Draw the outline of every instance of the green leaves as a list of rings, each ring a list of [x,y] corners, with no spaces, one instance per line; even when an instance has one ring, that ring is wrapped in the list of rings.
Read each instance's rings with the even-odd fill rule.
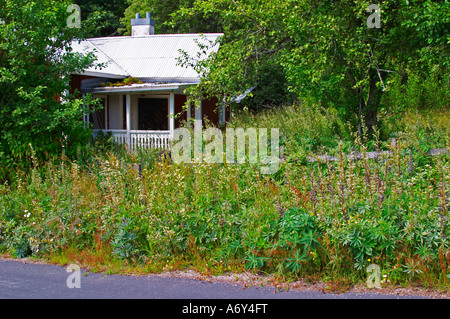
[[[288,270],[294,273],[300,273],[304,266],[308,261],[307,257],[306,252],[301,252],[301,250],[295,250],[292,258],[287,258],[286,261],[285,265]]]
[[[279,240],[278,245],[287,250],[288,254],[283,263],[285,268],[289,271],[296,274],[303,273],[316,269],[320,266],[321,262],[316,252],[323,250],[319,238],[322,234],[317,218],[306,212],[298,208],[292,208],[287,210],[278,223]]]
[[[144,242],[144,235],[139,233],[139,229],[137,229],[136,222],[132,219],[124,218],[122,222],[118,227],[117,231],[114,235],[111,244],[113,248],[113,254],[123,259],[131,260],[140,258],[144,252],[142,247],[145,247]]]
[[[84,56],[71,52],[70,47],[73,37],[82,38],[87,29],[68,28],[66,23],[67,15],[66,9],[70,2],[65,0],[51,1],[35,1],[13,0],[11,1],[0,1],[0,20],[5,21],[0,26],[0,115],[0,128],[0,151],[3,155],[1,164],[12,163],[26,167],[30,164],[30,155],[29,144],[34,147],[38,161],[42,161],[62,152],[64,147],[68,156],[74,155],[78,146],[86,144],[88,135],[80,120],[82,116],[82,100],[64,95],[65,91],[70,89],[69,83],[71,74],[78,72],[92,65],[95,58],[92,54]]]
[[[246,259],[247,263],[245,264],[245,268],[253,270],[257,270],[263,268],[264,265],[268,258],[264,256],[259,256],[256,254],[248,251]]]
[[[398,75],[404,78],[403,73],[408,66],[415,68],[419,59],[443,66],[448,64],[449,50],[443,44],[449,41],[448,35],[443,30],[449,30],[449,2],[416,1],[408,3],[391,0],[380,2],[381,28],[370,28],[367,24],[369,1],[349,0],[336,2],[304,0],[300,1],[286,0],[257,1],[251,0],[214,0],[210,1],[195,1],[192,9],[177,11],[178,19],[189,20],[194,14],[213,14],[220,17],[225,34],[218,54],[211,63],[209,73],[194,90],[196,95],[226,93],[235,96],[242,94],[248,88],[256,86],[254,93],[269,91],[270,84],[260,80],[262,76],[270,82],[273,77],[264,73],[267,66],[276,65],[281,67],[284,80],[278,82],[281,92],[290,91],[295,97],[303,100],[312,99],[324,106],[332,106],[338,109],[344,120],[361,125],[363,116],[371,134],[378,123],[377,114],[381,109],[398,107],[393,103],[387,103],[381,99],[390,88],[390,79]],[[266,103],[266,100],[258,100],[254,103]],[[444,79],[447,70],[440,73]],[[427,78],[430,73],[423,73]]]
[[[131,33],[130,19],[134,19],[137,12],[144,16],[146,12],[151,12],[152,18],[156,20],[155,33],[159,34],[170,33],[211,33],[220,32],[222,23],[221,17],[217,15],[215,6],[216,2],[212,1],[178,0],[163,1],[155,0],[130,0],[124,13],[120,15],[122,28],[118,29],[120,33],[128,35]],[[198,6],[203,8],[197,11]]]

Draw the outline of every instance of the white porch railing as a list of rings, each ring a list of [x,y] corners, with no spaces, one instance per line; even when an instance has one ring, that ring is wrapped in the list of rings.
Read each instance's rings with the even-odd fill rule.
[[[131,143],[129,144],[131,149],[134,150],[138,148],[149,148],[170,149],[170,144],[171,136],[170,131],[137,131],[132,130],[130,133]]]
[[[130,150],[135,150],[141,148],[151,148],[166,149],[170,149],[170,145],[171,137],[170,131],[152,131],[134,130],[130,130],[129,142],[128,137],[127,130],[116,130],[108,129],[106,130],[101,130],[105,135],[107,132],[111,132],[114,139],[117,143],[123,144],[127,144]],[[94,130],[93,137],[95,138],[100,130]]]

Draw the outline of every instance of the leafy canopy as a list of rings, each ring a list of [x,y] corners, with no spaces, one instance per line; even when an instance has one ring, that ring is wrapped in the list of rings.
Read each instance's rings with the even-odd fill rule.
[[[42,161],[60,153],[65,149],[66,155],[74,155],[78,146],[84,146],[90,134],[81,121],[83,110],[83,101],[77,98],[71,99],[66,93],[69,89],[70,76],[94,64],[94,55],[85,56],[71,51],[71,41],[75,38],[82,38],[84,32],[89,32],[92,22],[84,20],[81,29],[69,28],[67,20],[73,12],[67,10],[70,1],[62,0],[42,0],[38,1],[22,0],[0,0],[0,63],[0,176],[13,166],[20,165],[26,166],[34,152],[35,160]]]
[[[312,99],[321,105],[336,107],[345,119],[358,119],[360,124],[363,116],[371,130],[377,123],[377,114],[383,106],[382,96],[390,89],[391,80],[397,77],[403,77],[412,70],[427,79],[430,68],[439,68],[438,78],[442,80],[448,75],[449,53],[450,5],[448,1],[432,1],[428,0],[402,1],[389,0],[381,1],[347,0],[340,1],[318,0],[270,0],[266,1],[250,0],[197,0],[189,10],[181,9],[173,16],[176,21],[188,20],[199,13],[220,18],[225,33],[219,53],[204,64],[201,85],[192,89],[199,94],[228,93],[235,96],[242,94],[250,87],[257,86],[268,64],[278,66],[286,78],[285,87],[301,99]],[[375,11],[367,11],[370,3],[379,4],[381,27],[369,27],[368,20]],[[395,101],[391,101],[391,107],[395,106]]]
[[[97,23],[95,27],[90,31],[87,37],[105,37],[118,35],[118,30],[121,25],[121,20],[128,5],[128,0],[110,0],[106,1],[102,0],[75,0],[74,3],[80,6],[82,20],[95,19]]]
[[[219,16],[206,14],[199,11],[193,12],[192,9],[195,0],[172,0],[168,1],[152,0],[130,0],[129,5],[125,11],[121,21],[123,27],[118,31],[129,36],[131,33],[130,19],[135,18],[135,14],[140,13],[143,17],[149,11],[156,23],[155,28],[155,33],[161,34],[170,33],[195,33],[220,32],[221,28],[221,21]],[[188,19],[176,19],[179,10],[186,12],[192,12]]]

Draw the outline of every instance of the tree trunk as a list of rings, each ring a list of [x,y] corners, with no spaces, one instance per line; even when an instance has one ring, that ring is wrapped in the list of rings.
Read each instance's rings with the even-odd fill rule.
[[[376,85],[378,80],[376,71],[372,69],[369,75],[370,77],[368,98],[366,103],[364,103],[364,98],[362,104],[361,108],[364,115],[365,124],[367,127],[369,138],[373,136],[374,130],[377,125],[377,112],[379,108],[381,100],[382,94],[382,90]]]

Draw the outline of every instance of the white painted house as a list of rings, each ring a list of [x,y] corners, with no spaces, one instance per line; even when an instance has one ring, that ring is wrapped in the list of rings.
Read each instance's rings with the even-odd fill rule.
[[[106,67],[85,69],[82,74],[73,74],[71,84],[72,91],[77,90],[83,94],[92,93],[95,98],[101,98],[104,109],[85,117],[84,121],[94,128],[94,135],[100,131],[111,131],[116,141],[128,144],[129,148],[146,147],[168,148],[174,130],[180,126],[182,121],[187,121],[192,118],[204,121],[206,117],[210,123],[220,126],[224,124],[228,117],[225,107],[217,107],[217,100],[202,100],[200,108],[190,107],[183,113],[183,106],[188,99],[184,91],[188,87],[199,83],[199,76],[194,69],[181,66],[177,63],[182,50],[192,57],[204,58],[218,50],[218,44],[209,47],[207,51],[200,50],[198,43],[210,44],[215,43],[224,34],[154,34],[154,21],[148,13],[146,18],[137,17],[131,20],[132,36],[93,38],[82,41],[74,41],[72,47],[75,52],[95,52],[98,63],[106,63]],[[110,85],[130,77],[136,78],[144,83],[116,86]],[[175,119],[172,115],[182,113],[181,117]]]

